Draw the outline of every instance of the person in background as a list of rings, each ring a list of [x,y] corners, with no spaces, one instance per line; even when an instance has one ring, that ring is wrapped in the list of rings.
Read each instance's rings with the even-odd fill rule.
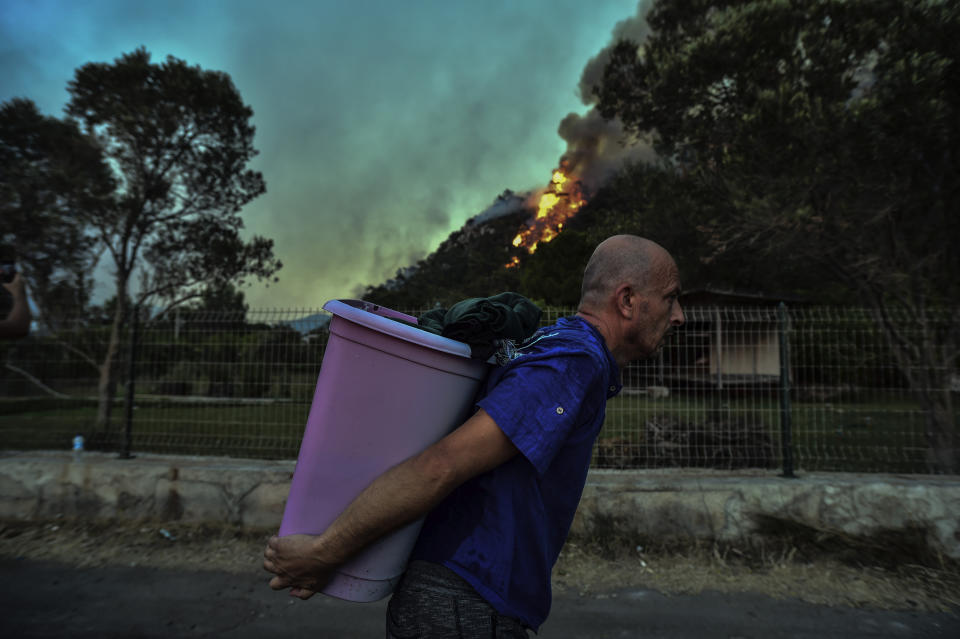
[[[390,469],[368,486],[322,534],[271,537],[265,551],[264,568],[275,574],[269,586],[305,600],[323,587],[344,562],[384,535],[427,514],[407,570],[387,606],[387,637],[528,637],[527,629],[537,630],[549,613],[551,602],[551,572],[567,536],[585,484],[594,444],[604,420],[606,401],[621,391],[620,372],[629,362],[654,356],[672,330],[685,322],[678,298],[681,286],[677,266],[665,248],[638,236],[618,235],[599,244],[585,268],[578,313],[541,330],[517,348],[519,356],[490,373],[471,418],[433,446]]]
[[[27,299],[25,282],[20,273],[15,273],[11,281],[0,283],[12,296],[12,305],[11,309],[5,318],[0,320],[0,338],[9,339],[25,337],[29,333],[32,316]]]

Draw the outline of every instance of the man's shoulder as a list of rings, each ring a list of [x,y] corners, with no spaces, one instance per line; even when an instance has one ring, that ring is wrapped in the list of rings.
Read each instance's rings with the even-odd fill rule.
[[[579,317],[573,316],[561,318],[552,325],[541,328],[533,335],[518,346],[512,363],[519,364],[549,359],[587,360],[600,367],[606,367],[607,361],[606,349],[601,338],[592,327]]]
[[[582,318],[575,316],[559,318],[556,323],[541,329],[520,347],[538,342],[542,348],[567,349],[575,352],[598,351],[603,351],[605,347],[599,333]]]

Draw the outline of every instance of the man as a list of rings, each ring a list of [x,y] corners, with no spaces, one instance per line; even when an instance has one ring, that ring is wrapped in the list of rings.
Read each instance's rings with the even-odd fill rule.
[[[12,295],[12,307],[6,317],[0,321],[0,338],[19,338],[24,337],[29,333],[31,318],[31,314],[26,294],[26,285],[21,275],[17,272],[10,282],[3,282],[2,286]]]
[[[540,331],[518,349],[519,357],[490,373],[475,415],[435,445],[384,473],[362,492],[322,534],[271,538],[265,552],[264,568],[276,574],[269,584],[275,589],[291,588],[291,595],[306,599],[323,586],[339,565],[377,539],[429,512],[407,571],[388,605],[387,637],[527,637],[526,628],[537,630],[549,612],[551,571],[567,535],[585,483],[594,442],[603,422],[605,401],[620,391],[620,369],[631,361],[655,355],[671,329],[685,321],[678,301],[680,282],[676,265],[665,249],[647,239],[620,234],[599,244],[585,269],[578,313]]]

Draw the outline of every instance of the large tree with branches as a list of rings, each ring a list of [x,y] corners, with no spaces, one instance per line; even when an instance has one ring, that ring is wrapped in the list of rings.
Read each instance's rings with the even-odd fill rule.
[[[282,265],[273,255],[272,240],[256,236],[246,241],[242,236],[241,207],[266,191],[262,175],[246,166],[254,156],[252,113],[226,73],[201,69],[173,57],[155,65],[146,49],[139,49],[108,63],[89,63],[79,68],[68,87],[70,98],[65,111],[97,143],[113,172],[117,184],[111,203],[90,216],[89,225],[95,239],[112,259],[115,301],[109,341],[100,366],[98,427],[107,428],[116,381],[115,362],[124,328],[134,309],[150,304],[164,309],[201,296],[204,289],[254,278],[270,278]]]
[[[957,374],[960,334],[956,316],[938,312],[960,300],[960,128],[960,7],[944,0],[660,0],[647,15],[652,32],[647,42],[619,42],[595,91],[602,114],[620,118],[628,131],[651,138],[662,158],[712,192],[721,214],[702,220],[716,254],[758,252],[799,257],[828,268],[873,312],[928,416],[927,436],[933,462],[943,471],[958,471],[957,431],[950,389],[950,377]]]
[[[75,122],[43,115],[31,100],[15,98],[0,105],[0,197],[0,256],[17,259],[19,268],[29,280],[31,297],[54,332],[58,329],[56,319],[80,314],[89,302],[92,286],[91,275],[97,256],[97,243],[87,223],[99,211],[112,206],[115,180],[98,147],[82,134]]]

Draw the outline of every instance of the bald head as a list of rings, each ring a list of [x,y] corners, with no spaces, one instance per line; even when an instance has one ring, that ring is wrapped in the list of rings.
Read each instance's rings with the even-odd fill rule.
[[[648,287],[652,277],[663,269],[673,267],[673,260],[665,249],[656,243],[641,237],[630,235],[617,235],[609,238],[600,243],[593,253],[585,269],[582,285],[580,305],[581,310],[599,309],[603,307],[621,284],[628,283],[642,290]]]

